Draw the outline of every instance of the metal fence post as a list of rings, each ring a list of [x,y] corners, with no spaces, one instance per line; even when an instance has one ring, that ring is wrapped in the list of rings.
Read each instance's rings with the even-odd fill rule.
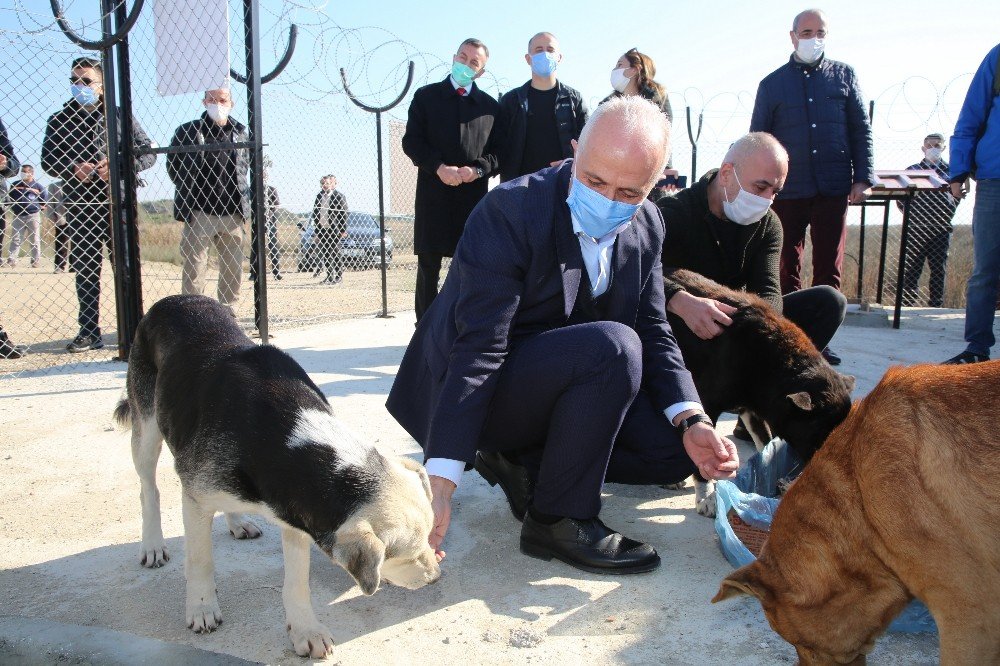
[[[408,92],[412,84],[414,75],[414,62],[409,60],[407,81],[402,92],[390,103],[381,107],[373,107],[363,103],[352,93],[348,85],[344,68],[340,69],[341,78],[345,92],[353,103],[364,110],[376,114],[376,131],[378,182],[381,272],[382,292],[382,313],[380,317],[388,318],[387,283],[387,265],[385,248],[386,240],[384,202],[383,155],[381,124],[381,113],[390,110],[399,104]]]
[[[246,79],[248,102],[248,127],[250,148],[250,166],[251,224],[256,234],[258,264],[254,284],[255,324],[263,344],[267,344],[269,339],[267,305],[267,263],[265,193],[263,181],[263,154],[260,59],[257,43],[259,32],[258,0],[243,0],[246,62]]]

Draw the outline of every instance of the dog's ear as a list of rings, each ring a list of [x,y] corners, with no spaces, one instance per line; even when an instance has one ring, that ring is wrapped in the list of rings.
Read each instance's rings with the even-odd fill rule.
[[[333,549],[334,558],[355,580],[365,595],[373,595],[380,585],[380,573],[385,557],[385,545],[374,533],[370,525],[363,520],[356,531],[338,534],[338,543]]]
[[[722,581],[719,591],[710,602],[717,603],[742,594],[753,596],[763,601],[768,593],[768,590],[762,581],[760,575],[760,563],[756,561],[731,573]]]
[[[803,391],[787,395],[787,397],[795,406],[804,411],[811,411],[813,408],[812,398],[808,392]]]
[[[423,465],[407,457],[404,456],[399,458],[402,465],[409,470],[416,472],[420,479],[428,500],[434,500],[429,482],[429,478]]]
[[[842,379],[848,392],[853,392],[854,388],[855,388],[856,378],[852,375],[841,374]]]

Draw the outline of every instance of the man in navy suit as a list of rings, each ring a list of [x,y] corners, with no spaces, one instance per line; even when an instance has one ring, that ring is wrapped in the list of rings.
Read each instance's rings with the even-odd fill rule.
[[[500,484],[516,517],[522,519],[521,552],[544,559],[556,558],[582,570],[605,573],[640,573],[659,566],[656,550],[606,527],[598,517],[603,482],[647,484],[678,482],[697,469],[708,478],[732,477],[739,465],[734,446],[713,431],[666,320],[661,260],[664,225],[657,208],[645,199],[662,171],[669,149],[669,126],[658,108],[638,97],[626,97],[602,104],[583,130],[575,160],[506,182],[488,194],[471,214],[441,292],[421,320],[408,347],[386,405],[392,415],[424,447],[436,521],[430,544],[438,550],[449,526],[451,497],[465,468],[473,465],[491,485]]]

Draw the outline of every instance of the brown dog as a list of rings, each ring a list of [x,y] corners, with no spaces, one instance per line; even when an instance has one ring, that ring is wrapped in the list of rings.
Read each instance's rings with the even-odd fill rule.
[[[890,369],[874,391],[854,406],[846,420],[834,431],[781,502],[760,559],[728,575],[713,602],[746,593],[759,598],[771,627],[795,647],[802,664],[863,663],[877,638],[910,600],[917,597],[928,606],[938,626],[942,664],[1000,664],[1000,477],[996,468],[1000,447],[996,431],[996,407],[1000,402],[1000,360],[968,366],[922,366]]]

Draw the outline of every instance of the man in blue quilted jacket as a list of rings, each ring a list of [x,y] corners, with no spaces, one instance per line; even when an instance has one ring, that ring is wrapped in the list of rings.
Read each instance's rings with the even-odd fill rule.
[[[774,202],[773,209],[781,220],[783,231],[780,275],[782,294],[802,289],[801,270],[805,235],[808,227],[813,247],[813,285],[828,285],[840,289],[846,233],[846,214],[849,203],[859,203],[867,197],[874,182],[874,170],[871,127],[856,74],[850,65],[826,58],[827,21],[823,12],[811,8],[795,16],[790,36],[795,50],[788,62],[764,78],[759,85],[750,127],[751,132],[768,132],[780,141],[789,154],[789,171],[785,186]],[[824,356],[833,363],[840,362],[832,352],[824,349]]]

